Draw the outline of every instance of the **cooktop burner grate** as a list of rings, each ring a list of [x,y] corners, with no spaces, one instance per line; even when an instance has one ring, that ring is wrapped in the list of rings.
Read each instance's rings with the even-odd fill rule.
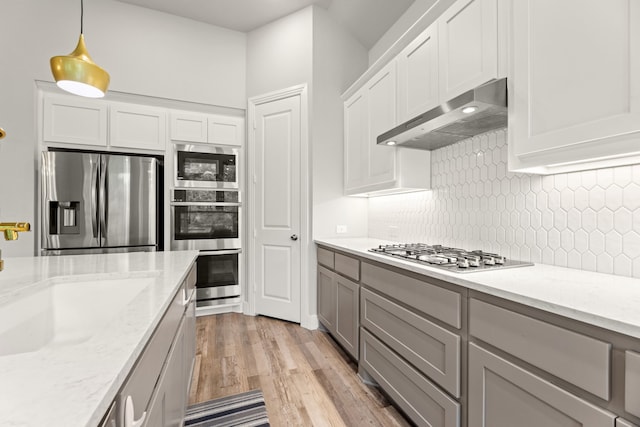
[[[368,250],[372,252],[400,258],[407,260],[458,273],[474,272],[508,268],[521,267],[534,265],[533,263],[508,259],[500,254],[485,252],[481,250],[476,250],[470,251],[458,248],[449,247],[441,245],[430,245],[423,243],[406,243],[404,244],[384,245]]]

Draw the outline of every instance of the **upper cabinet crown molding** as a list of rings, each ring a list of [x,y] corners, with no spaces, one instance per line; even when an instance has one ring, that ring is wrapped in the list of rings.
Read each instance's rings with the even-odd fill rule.
[[[634,163],[639,162],[640,126],[640,4],[632,0],[618,0],[611,2],[543,2],[526,0],[513,2],[511,31],[512,37],[509,89],[509,168],[513,170],[546,174]]]

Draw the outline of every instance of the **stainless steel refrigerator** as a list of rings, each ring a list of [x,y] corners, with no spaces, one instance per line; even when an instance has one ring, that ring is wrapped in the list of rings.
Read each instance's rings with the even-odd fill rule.
[[[51,151],[42,153],[42,255],[143,251],[158,250],[158,215],[160,211],[158,201],[161,196],[158,187],[158,159],[150,157],[61,151]]]

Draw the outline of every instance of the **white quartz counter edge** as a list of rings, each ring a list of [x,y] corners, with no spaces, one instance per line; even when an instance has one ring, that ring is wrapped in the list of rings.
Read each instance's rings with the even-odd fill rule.
[[[55,278],[56,283],[71,282],[99,277],[115,280],[130,278],[152,278],[151,283],[132,299],[104,329],[87,340],[73,345],[42,349],[31,352],[0,356],[0,370],[2,377],[0,384],[0,426],[36,426],[85,427],[98,425],[161,319],[197,256],[197,251],[169,252],[69,256],[57,257],[11,258],[5,260],[5,271],[0,274],[0,302],[27,294],[42,281]]]
[[[379,239],[361,238],[343,239],[316,239],[315,243],[347,253],[452,283],[498,297],[637,338],[640,338],[640,279],[630,278],[540,264],[534,266],[482,272],[458,274],[367,251],[381,244],[393,243]]]

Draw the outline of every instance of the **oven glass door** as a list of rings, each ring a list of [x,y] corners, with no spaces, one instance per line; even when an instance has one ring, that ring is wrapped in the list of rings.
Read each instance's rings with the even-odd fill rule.
[[[234,250],[232,251],[213,251],[201,253],[197,260],[196,305],[200,307],[238,302],[240,294],[240,279],[239,274],[240,250]]]
[[[238,157],[238,150],[225,148],[211,147],[197,147],[191,145],[187,146],[176,146],[174,159],[175,161],[175,187],[225,188],[238,188],[238,173],[237,169]]]
[[[200,241],[206,244],[201,249],[217,249],[217,247],[207,247],[206,242],[233,239],[240,239],[240,231],[238,225],[240,213],[240,207],[236,206],[204,205],[199,204],[195,205],[174,205],[174,224],[173,239],[175,242],[186,241]]]

